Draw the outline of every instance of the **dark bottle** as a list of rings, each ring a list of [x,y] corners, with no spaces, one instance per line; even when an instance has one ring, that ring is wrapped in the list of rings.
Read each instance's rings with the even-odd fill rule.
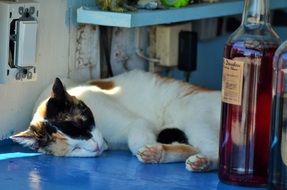
[[[287,190],[287,41],[280,46],[276,52],[274,60],[273,69],[273,92],[272,111],[271,146],[270,156],[269,183],[269,190]]]
[[[280,40],[278,36],[271,27],[269,20],[269,5],[267,0],[245,0],[242,22],[240,26],[230,37],[225,46],[224,53],[223,75],[222,88],[222,106],[219,157],[219,177],[222,182],[239,185],[254,186],[265,186],[267,183],[267,175],[269,148],[271,115],[272,85],[272,62],[275,51],[280,44]]]

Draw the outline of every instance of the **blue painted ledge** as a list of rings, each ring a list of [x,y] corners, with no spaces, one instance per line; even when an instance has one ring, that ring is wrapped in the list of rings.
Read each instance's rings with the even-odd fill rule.
[[[226,185],[219,182],[217,176],[217,172],[201,173],[191,173],[185,170],[183,163],[163,164],[146,164],[140,163],[129,151],[111,151],[105,152],[102,156],[94,158],[75,158],[57,157],[36,153],[28,149],[12,143],[8,139],[5,143],[1,142],[0,151],[0,179],[1,189],[5,189],[26,190],[30,189],[35,190],[64,190],[62,189],[76,190],[83,189],[88,190],[92,189],[99,190],[104,189],[129,190],[167,190],[171,189],[178,190],[198,190],[202,189],[207,190],[266,190],[263,188],[248,188]]]
[[[77,13],[77,22],[79,23],[121,27],[138,27],[152,25],[164,24],[202,19],[218,17],[239,14],[241,14],[243,9],[243,0],[221,0],[216,3],[206,3],[194,4],[187,7],[181,8],[175,8],[156,10],[140,10],[133,12],[120,13],[114,12],[102,11],[95,7],[84,7],[78,8]],[[287,0],[270,0],[270,5],[271,9],[287,8]]]

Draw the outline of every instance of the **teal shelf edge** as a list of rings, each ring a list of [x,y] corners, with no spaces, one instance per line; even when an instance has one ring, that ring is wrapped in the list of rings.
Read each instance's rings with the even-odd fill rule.
[[[183,8],[175,8],[160,10],[139,10],[135,12],[120,13],[104,11],[100,10],[95,7],[81,7],[77,9],[77,21],[78,23],[120,27],[129,27],[127,28],[162,24],[195,20],[218,17],[240,14],[243,8],[243,0],[222,0],[218,2],[210,4],[206,3],[202,4],[196,4]],[[287,0],[270,0],[270,5],[271,9],[287,8]]]

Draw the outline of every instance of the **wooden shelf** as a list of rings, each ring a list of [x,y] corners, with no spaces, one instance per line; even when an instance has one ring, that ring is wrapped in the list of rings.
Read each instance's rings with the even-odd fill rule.
[[[183,8],[175,8],[160,10],[139,10],[135,12],[119,13],[114,12],[102,11],[95,7],[82,7],[78,8],[77,13],[77,22],[80,23],[100,25],[122,27],[139,27],[144,26],[161,24],[195,20],[225,16],[239,14],[242,12],[243,6],[243,0],[220,0],[220,2],[210,4],[208,3],[191,5],[187,7]],[[287,8],[287,0],[270,0],[270,5],[271,9]]]

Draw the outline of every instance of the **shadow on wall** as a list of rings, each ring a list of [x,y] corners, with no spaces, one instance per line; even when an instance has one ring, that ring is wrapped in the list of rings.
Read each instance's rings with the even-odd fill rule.
[[[211,40],[203,41],[199,42],[198,47],[197,70],[191,73],[190,81],[191,83],[213,89],[221,89],[221,84],[223,56],[224,45],[228,38],[230,34],[221,36]],[[287,27],[278,27],[274,29],[283,41],[287,40]],[[177,79],[183,80],[184,76],[183,72],[177,70],[173,72],[173,76]]]

